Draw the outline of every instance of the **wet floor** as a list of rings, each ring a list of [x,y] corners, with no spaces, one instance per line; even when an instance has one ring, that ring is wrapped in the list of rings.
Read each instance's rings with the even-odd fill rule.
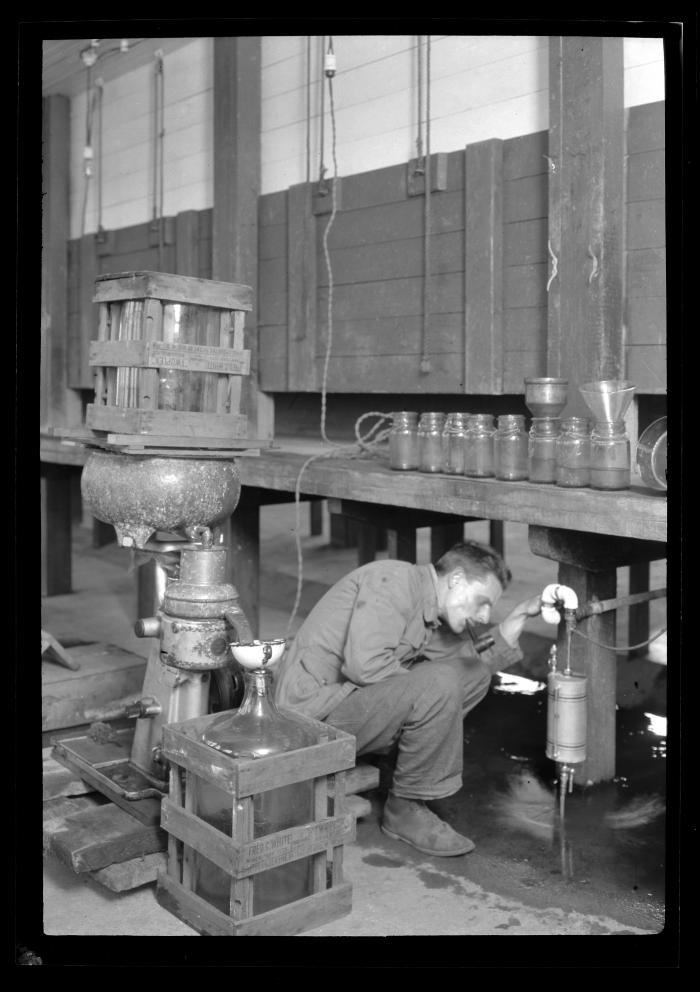
[[[523,679],[515,691],[508,675],[495,677],[491,693],[464,720],[464,786],[459,793],[433,806],[455,829],[476,841],[479,859],[518,867],[519,884],[550,898],[555,891],[562,904],[625,904],[652,925],[663,926],[665,897],[665,841],[666,801],[665,716],[643,707],[617,711],[617,779],[587,788],[576,787],[566,796],[564,820],[560,819],[557,765],[545,756],[547,694],[545,687]],[[469,859],[451,859],[451,869],[469,874]],[[388,783],[386,770],[381,782]]]

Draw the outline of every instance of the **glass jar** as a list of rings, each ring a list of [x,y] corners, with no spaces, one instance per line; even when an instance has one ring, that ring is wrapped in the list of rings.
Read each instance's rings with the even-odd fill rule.
[[[507,481],[524,480],[528,478],[528,435],[525,429],[525,419],[523,415],[506,414],[498,417],[497,428],[494,438],[494,458],[496,478]]]
[[[495,429],[493,416],[489,414],[475,414],[468,417],[465,439],[464,474],[471,477],[492,477],[494,473],[494,464],[493,441]]]
[[[603,490],[622,490],[630,487],[630,443],[626,433],[624,421],[615,422],[605,421],[596,421],[591,436],[590,484],[592,488]]]
[[[417,470],[419,466],[419,458],[417,428],[418,413],[409,411],[400,411],[392,414],[393,422],[389,437],[390,468],[397,470]]]
[[[436,473],[444,471],[444,464],[442,442],[442,434],[445,422],[445,414],[441,412],[430,412],[421,414],[418,429],[419,457],[419,471]]]
[[[454,412],[448,414],[446,419],[442,437],[444,470],[447,473],[460,475],[464,474],[465,435],[468,414],[460,412]]]
[[[563,487],[586,487],[590,485],[590,450],[591,446],[588,419],[581,417],[571,417],[562,421],[562,430],[556,442],[556,485]]]
[[[318,736],[310,726],[292,713],[278,711],[270,693],[272,674],[264,668],[245,671],[245,695],[239,709],[223,713],[209,725],[201,738],[206,744],[233,757],[246,758],[264,757],[317,744]],[[311,821],[314,817],[313,779],[255,794],[253,798],[254,839]],[[253,914],[259,914],[312,894],[312,856],[255,874],[253,886]],[[190,776],[196,782],[193,813],[227,835],[232,836],[233,797],[229,794],[198,778]],[[195,893],[228,915],[231,880],[229,875],[202,855],[193,852],[193,886]]]
[[[556,444],[560,429],[560,418],[533,418],[529,434],[528,451],[528,472],[530,481],[536,483],[556,483]]]

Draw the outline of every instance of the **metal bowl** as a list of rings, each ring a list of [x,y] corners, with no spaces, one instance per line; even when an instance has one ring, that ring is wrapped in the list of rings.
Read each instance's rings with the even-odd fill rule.
[[[255,640],[248,643],[238,643],[234,642],[230,644],[231,652],[240,665],[248,669],[255,669],[274,664],[282,655],[286,642],[283,638],[266,641]]]
[[[81,479],[81,493],[86,506],[97,519],[114,525],[119,545],[142,548],[154,532],[180,533],[190,538],[193,527],[214,525],[226,519],[236,508],[240,494],[241,484],[234,460],[194,459],[129,455],[94,450],[86,460]]]
[[[539,418],[546,417],[553,418],[558,417],[566,405],[567,399],[568,379],[564,378],[546,377],[539,378],[529,377],[525,379],[525,402],[534,417]]]

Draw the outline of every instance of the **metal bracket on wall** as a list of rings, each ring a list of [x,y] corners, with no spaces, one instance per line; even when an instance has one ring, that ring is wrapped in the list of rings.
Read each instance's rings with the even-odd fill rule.
[[[175,217],[164,217],[162,220],[162,236],[164,245],[173,245],[175,242]],[[159,243],[161,221],[156,219],[149,224],[148,233],[149,247],[157,247]]]
[[[411,159],[407,164],[407,196],[421,196],[425,194],[425,164],[424,157]],[[447,153],[435,153],[430,155],[430,173],[431,179],[430,192],[443,191],[447,188]]]
[[[332,178],[324,178],[324,179],[320,182],[313,184],[312,189],[312,207],[314,215],[330,214],[333,206]],[[335,192],[336,210],[342,210],[342,192],[343,186],[341,177],[335,178]]]
[[[115,234],[114,230],[107,230],[100,228],[95,234],[95,251],[98,256],[104,256],[113,254],[114,250]]]

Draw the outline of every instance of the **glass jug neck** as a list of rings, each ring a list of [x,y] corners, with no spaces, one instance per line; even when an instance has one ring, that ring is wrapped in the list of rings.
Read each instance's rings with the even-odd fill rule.
[[[238,711],[241,714],[261,712],[277,712],[271,692],[272,678],[271,674],[265,667],[251,670],[244,670],[244,696]]]
[[[507,414],[505,415],[500,415],[497,420],[498,430],[502,432],[516,432],[524,430],[525,419],[523,415]]]

